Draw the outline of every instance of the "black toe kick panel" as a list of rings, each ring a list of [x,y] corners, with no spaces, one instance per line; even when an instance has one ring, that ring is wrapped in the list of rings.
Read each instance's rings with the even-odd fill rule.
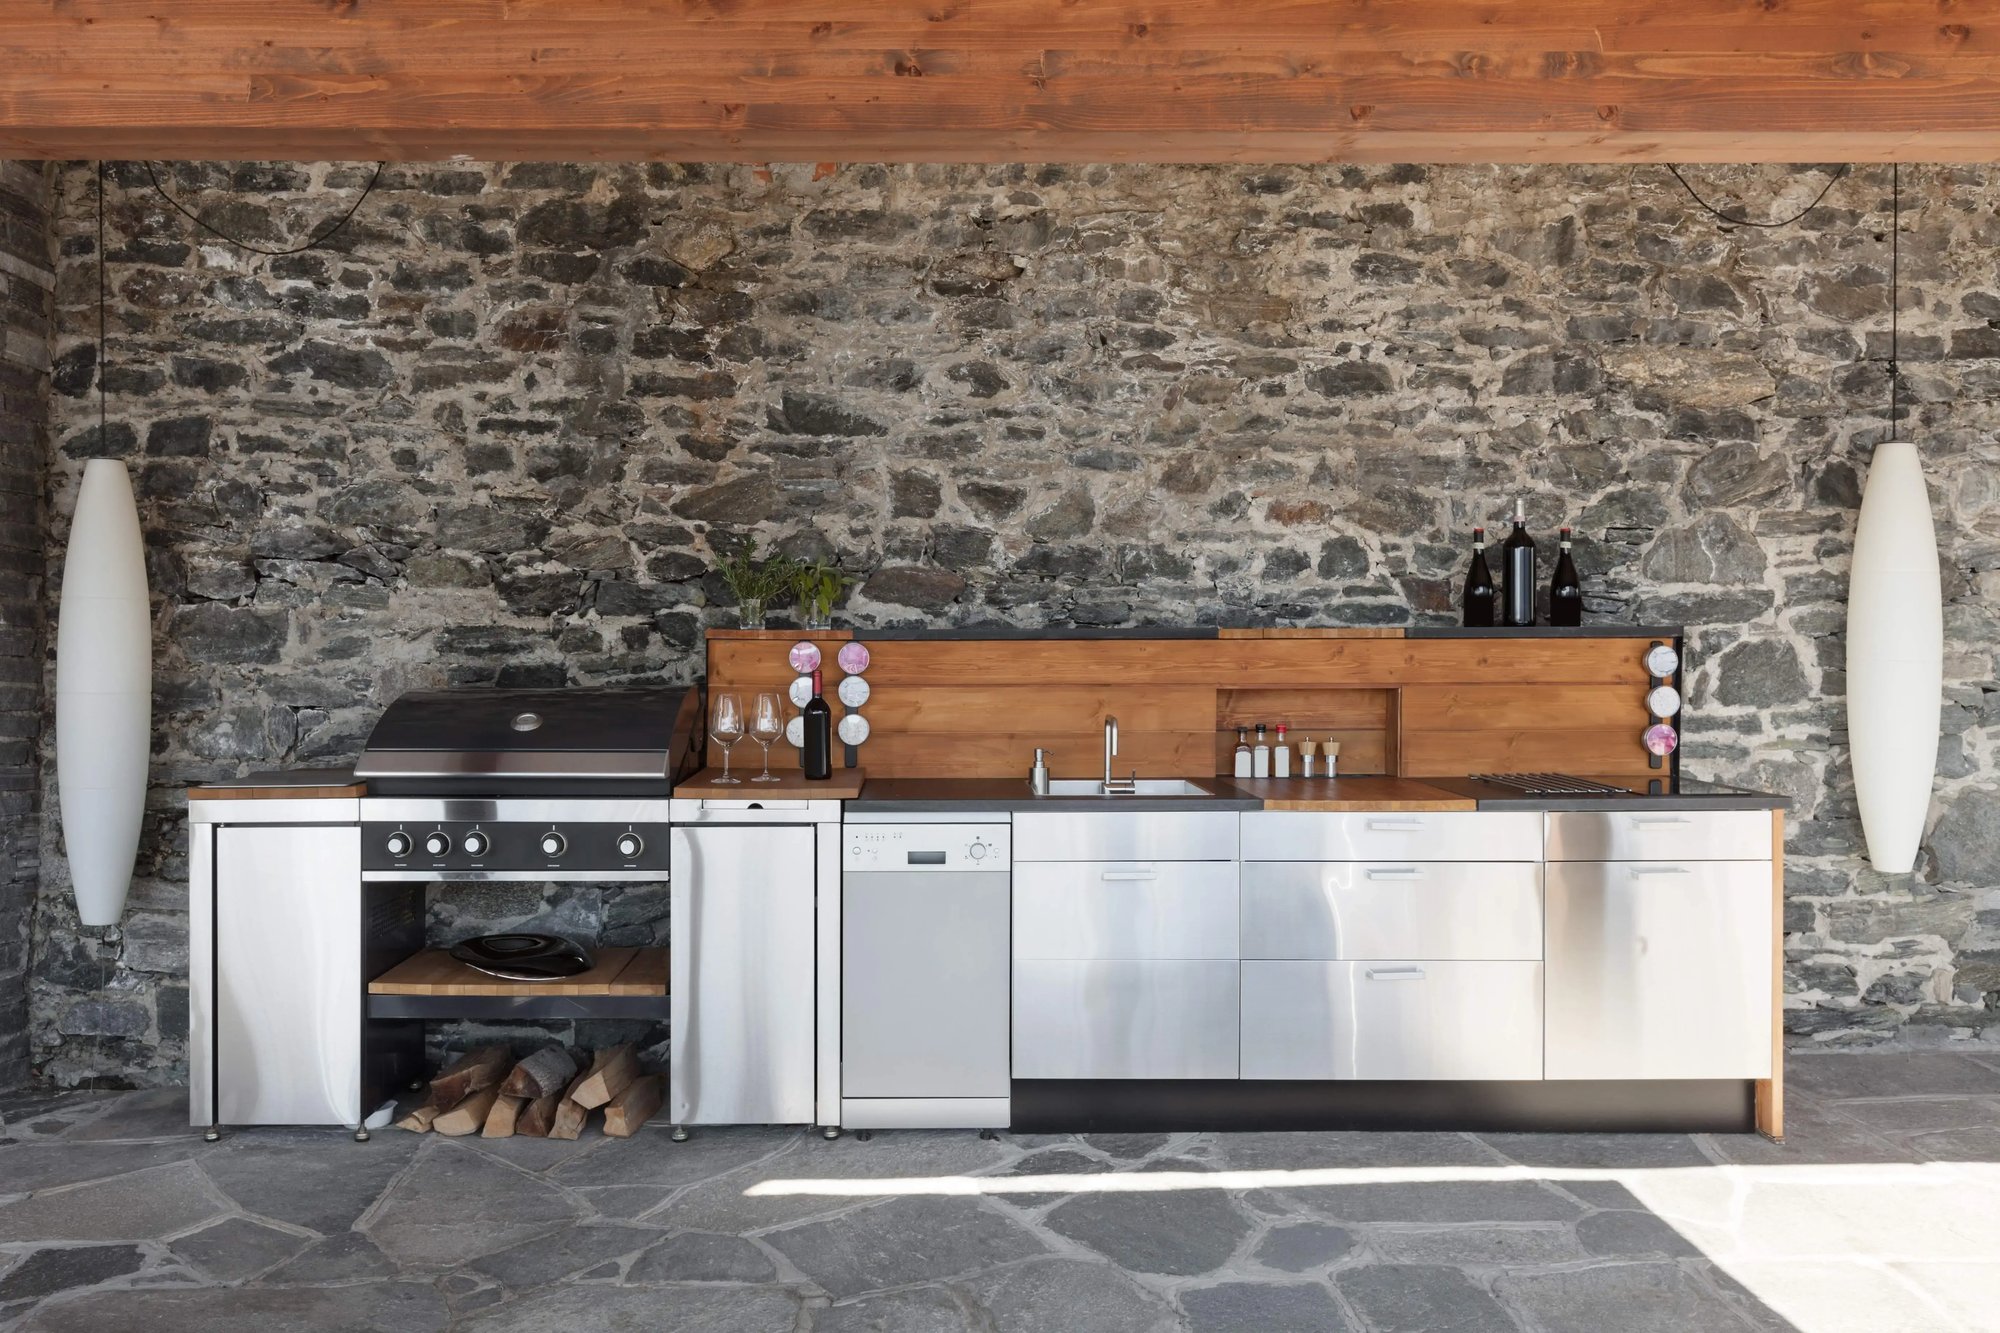
[[[1409,1130],[1561,1132],[1753,1132],[1755,1083],[1736,1080],[1581,1081],[1443,1081],[1017,1080],[1012,1083],[1012,1130],[1032,1133],[1261,1130]]]

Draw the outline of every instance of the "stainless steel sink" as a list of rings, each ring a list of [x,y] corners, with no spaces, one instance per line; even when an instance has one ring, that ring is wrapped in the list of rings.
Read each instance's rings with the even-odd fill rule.
[[[1053,797],[1094,797],[1098,796],[1155,798],[1174,797],[1214,798],[1216,792],[1194,782],[1181,779],[1138,779],[1131,790],[1121,789],[1108,793],[1104,792],[1101,779],[1057,779],[1051,781],[1049,795]]]

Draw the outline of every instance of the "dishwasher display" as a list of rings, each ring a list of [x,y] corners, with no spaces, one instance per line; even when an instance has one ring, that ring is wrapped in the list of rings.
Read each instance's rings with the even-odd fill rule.
[[[853,1128],[896,1127],[1005,1128],[1009,1122],[1010,1050],[1010,827],[1006,824],[851,824],[844,830],[842,908],[842,1125]]]

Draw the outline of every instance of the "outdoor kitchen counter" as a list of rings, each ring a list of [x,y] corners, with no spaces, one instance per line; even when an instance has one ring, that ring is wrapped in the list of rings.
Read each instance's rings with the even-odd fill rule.
[[[849,802],[849,810],[876,812],[932,812],[961,807],[986,811],[1085,812],[1111,810],[1150,811],[1240,811],[1261,809],[1261,799],[1233,792],[1222,779],[1203,780],[1220,793],[1212,797],[1176,796],[1034,796],[1024,778],[931,778],[869,779],[857,799]]]

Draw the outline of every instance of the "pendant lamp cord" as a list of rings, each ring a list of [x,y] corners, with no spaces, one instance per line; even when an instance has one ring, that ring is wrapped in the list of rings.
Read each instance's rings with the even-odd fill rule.
[[[1892,215],[1891,248],[1892,259],[1890,300],[1891,306],[1891,340],[1889,352],[1889,414],[1892,442],[1900,439],[1899,406],[1900,371],[1899,358],[1899,318],[1900,296],[1899,272],[1900,254],[1900,164],[1895,162],[1892,166]]]
[[[1788,227],[1800,221],[1820,205],[1830,191],[1849,171],[1851,164],[1841,164],[1832,174],[1817,196],[1803,208],[1788,218],[1773,220],[1754,220],[1739,214],[1729,214],[1711,204],[1699,194],[1673,163],[1664,163],[1669,172],[1696,204],[1720,221],[1729,225],[1768,229]]]
[[[300,253],[323,245],[343,229],[374,190],[382,175],[387,162],[377,161],[368,182],[346,210],[330,224],[299,244],[283,248],[264,247],[219,230],[171,196],[162,185],[151,161],[140,161],[153,189],[163,201],[201,230],[237,248],[262,256],[285,256]]]

